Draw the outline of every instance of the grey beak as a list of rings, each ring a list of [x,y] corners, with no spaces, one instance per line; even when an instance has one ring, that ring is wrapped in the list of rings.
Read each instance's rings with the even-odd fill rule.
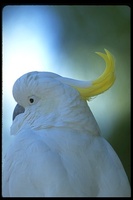
[[[14,120],[16,116],[22,113],[24,113],[25,109],[21,106],[20,106],[18,103],[15,107],[13,114],[13,120]]]

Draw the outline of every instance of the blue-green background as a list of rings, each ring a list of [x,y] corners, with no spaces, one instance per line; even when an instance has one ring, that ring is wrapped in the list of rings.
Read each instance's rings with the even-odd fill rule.
[[[12,87],[15,80],[24,73],[35,70],[42,71],[51,71],[67,77],[83,80],[89,80],[96,79],[103,71],[105,67],[104,61],[97,55],[93,52],[99,51],[104,53],[104,48],[108,49],[114,56],[116,65],[116,80],[111,89],[93,99],[88,103],[98,123],[101,130],[101,135],[109,141],[119,156],[123,164],[130,181],[130,7],[126,6],[59,6],[8,6],[4,7],[2,17],[3,62],[3,139],[3,154],[4,154],[11,140],[9,133],[12,120],[12,114],[15,104],[15,102],[12,96]]]

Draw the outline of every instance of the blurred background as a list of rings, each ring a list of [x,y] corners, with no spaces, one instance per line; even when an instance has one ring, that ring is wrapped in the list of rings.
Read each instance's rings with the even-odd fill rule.
[[[2,117],[3,121],[2,129],[3,133],[2,140],[2,155],[4,155],[12,139],[10,135],[10,127],[12,123],[12,114],[16,103],[13,98],[12,93],[12,88],[15,81],[18,77],[30,71],[48,71],[56,73],[66,77],[82,80],[92,80],[97,78],[104,71],[105,65],[104,61],[95,52],[97,51],[104,52],[104,47],[114,55],[116,66],[116,81],[110,90],[94,98],[90,101],[88,103],[99,125],[101,131],[101,135],[106,138],[116,151],[123,164],[130,181],[130,95],[130,12],[130,7],[126,6],[41,6],[25,6],[7,6],[3,8],[2,23],[2,36],[3,66],[2,70],[3,74],[3,99],[2,103],[3,115]]]

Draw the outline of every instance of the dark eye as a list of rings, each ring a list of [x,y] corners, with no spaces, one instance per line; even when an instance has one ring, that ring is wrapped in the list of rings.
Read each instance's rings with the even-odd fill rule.
[[[28,100],[30,105],[36,104],[39,100],[39,97],[38,97],[34,95],[30,96],[29,95]]]
[[[34,103],[34,100],[35,99],[31,98],[29,99],[30,103]]]

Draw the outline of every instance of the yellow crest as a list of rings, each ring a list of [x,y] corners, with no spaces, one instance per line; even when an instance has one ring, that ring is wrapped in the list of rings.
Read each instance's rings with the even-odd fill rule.
[[[85,87],[80,86],[76,87],[74,84],[74,88],[77,89],[83,98],[84,99],[88,100],[89,98],[97,95],[102,93],[110,88],[113,84],[115,80],[115,68],[114,59],[110,52],[109,51],[105,49],[106,54],[98,52],[95,52],[104,59],[106,64],[106,67],[103,73],[100,77],[93,81],[92,80],[92,84]]]

